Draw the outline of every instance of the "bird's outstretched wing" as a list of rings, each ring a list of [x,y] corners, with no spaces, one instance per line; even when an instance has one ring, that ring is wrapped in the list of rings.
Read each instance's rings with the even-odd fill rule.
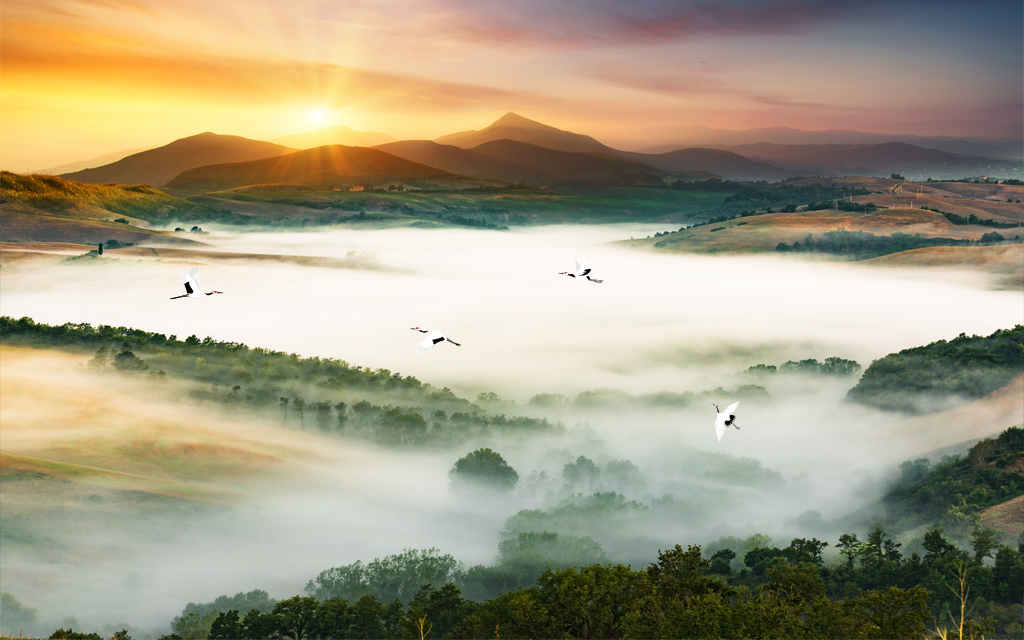
[[[723,413],[728,416],[730,420],[735,418],[736,411],[739,404],[739,400],[727,407]]]
[[[725,431],[725,427],[724,420],[719,417],[716,421],[716,432],[718,440],[720,443]]]
[[[417,352],[422,353],[429,351],[433,348],[435,343],[433,339],[429,335],[419,343],[417,345],[415,349]]]
[[[200,273],[198,265],[190,270],[183,268],[180,277],[180,281],[186,285],[186,289],[191,293],[195,291],[201,291],[199,276]]]

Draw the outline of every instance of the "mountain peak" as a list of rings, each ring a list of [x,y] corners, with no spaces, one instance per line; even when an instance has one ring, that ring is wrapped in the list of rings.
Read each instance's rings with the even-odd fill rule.
[[[493,123],[487,128],[505,126],[521,128],[550,130],[555,128],[519,115],[513,112],[508,112]]]
[[[445,135],[435,139],[437,143],[457,146],[466,149],[476,147],[487,142],[503,139],[508,139],[560,151],[608,153],[612,150],[591,137],[559,129],[521,116],[512,112],[508,112],[490,125],[478,131],[474,130]]]

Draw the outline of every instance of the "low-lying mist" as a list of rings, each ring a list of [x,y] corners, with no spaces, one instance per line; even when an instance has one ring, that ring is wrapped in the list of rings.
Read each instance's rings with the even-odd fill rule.
[[[413,549],[436,547],[469,565],[494,563],[500,538],[532,525],[595,538],[613,562],[649,563],[658,549],[750,534],[828,536],[831,522],[877,498],[880,480],[905,458],[967,439],[961,430],[899,429],[900,417],[843,401],[857,377],[744,374],[749,366],[834,356],[855,360],[863,366],[892,351],[966,333],[984,334],[1024,322],[1019,292],[992,291],[970,273],[886,269],[769,257],[694,257],[632,251],[607,242],[652,230],[620,227],[561,227],[500,233],[456,230],[334,230],[304,233],[214,234],[209,239],[219,250],[332,257],[374,252],[380,270],[335,269],[283,263],[210,261],[202,265],[202,285],[227,293],[202,299],[168,300],[182,292],[177,273],[193,263],[125,259],[3,271],[0,313],[48,323],[87,322],[228,341],[399,372],[476,402],[485,411],[561,420],[565,430],[539,436],[498,436],[413,450],[283,425],[276,411],[240,413],[190,401],[179,381],[125,383],[122,376],[89,372],[85,355],[52,360],[32,351],[3,361],[3,453],[118,471],[128,475],[89,481],[51,481],[37,512],[4,510],[4,530],[22,538],[0,549],[1,586],[55,625],[71,614],[88,627],[121,621],[161,632],[185,604],[258,588],[280,598],[302,593],[306,582],[324,569]],[[450,491],[448,473],[457,459],[477,447],[492,447],[519,473],[519,483],[507,499],[481,499]],[[612,510],[608,529],[561,514],[596,492],[616,493],[649,511]],[[607,402],[571,402],[579,393],[602,388],[639,396],[664,392],[697,394],[679,405],[625,401],[607,390]],[[716,441],[712,401],[724,407],[739,399],[738,426]],[[4,506],[32,504],[37,495],[25,480],[4,480]],[[455,341],[416,355],[416,326],[440,329]],[[205,491],[200,500],[131,483],[127,476]],[[602,285],[566,277],[576,256],[585,256]],[[599,471],[576,482],[565,470],[582,456]],[[221,463],[232,447],[253,454],[237,467]],[[168,452],[176,464],[147,460],[147,447]],[[541,394],[562,394],[565,401],[529,402]],[[765,392],[736,392],[745,385],[763,387]],[[477,399],[490,391],[501,400]]]

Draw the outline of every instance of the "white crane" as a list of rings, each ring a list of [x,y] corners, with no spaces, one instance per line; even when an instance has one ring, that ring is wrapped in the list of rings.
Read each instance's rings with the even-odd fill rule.
[[[171,297],[170,299],[184,298],[187,297],[194,298],[213,295],[214,294],[222,294],[223,292],[214,290],[205,294],[199,285],[200,279],[199,268],[198,266],[191,269],[183,268],[180,275],[180,280],[184,285],[187,294]]]
[[[603,280],[594,279],[588,275],[591,271],[591,269],[587,263],[586,257],[581,260],[576,258],[575,262],[575,270],[572,272],[565,271],[560,273],[560,275],[567,275],[568,277],[579,278],[585,278],[590,281],[596,283],[602,283]]]
[[[715,426],[718,440],[720,442],[727,427],[731,426],[739,430],[736,420],[736,411],[740,401],[738,401],[728,406],[723,413],[718,404],[712,403],[715,408],[717,413]]]
[[[462,345],[454,341],[449,338],[441,332],[437,330],[427,330],[415,327],[410,329],[426,334],[426,338],[419,343],[416,347],[416,351],[421,353],[429,351],[438,343],[446,341],[458,346]]]

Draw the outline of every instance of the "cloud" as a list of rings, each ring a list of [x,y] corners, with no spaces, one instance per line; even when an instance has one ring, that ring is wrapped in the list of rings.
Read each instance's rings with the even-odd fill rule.
[[[538,0],[511,4],[495,0],[483,1],[448,0],[442,3],[453,9],[448,14],[461,16],[452,27],[453,33],[464,38],[496,44],[524,44],[554,48],[583,48],[662,43],[660,42],[743,36],[799,34],[851,20],[862,20],[871,15],[880,2],[817,2],[813,0],[776,0],[769,2],[680,2],[676,0],[646,0],[624,3],[607,0],[562,0],[558,1]]]

